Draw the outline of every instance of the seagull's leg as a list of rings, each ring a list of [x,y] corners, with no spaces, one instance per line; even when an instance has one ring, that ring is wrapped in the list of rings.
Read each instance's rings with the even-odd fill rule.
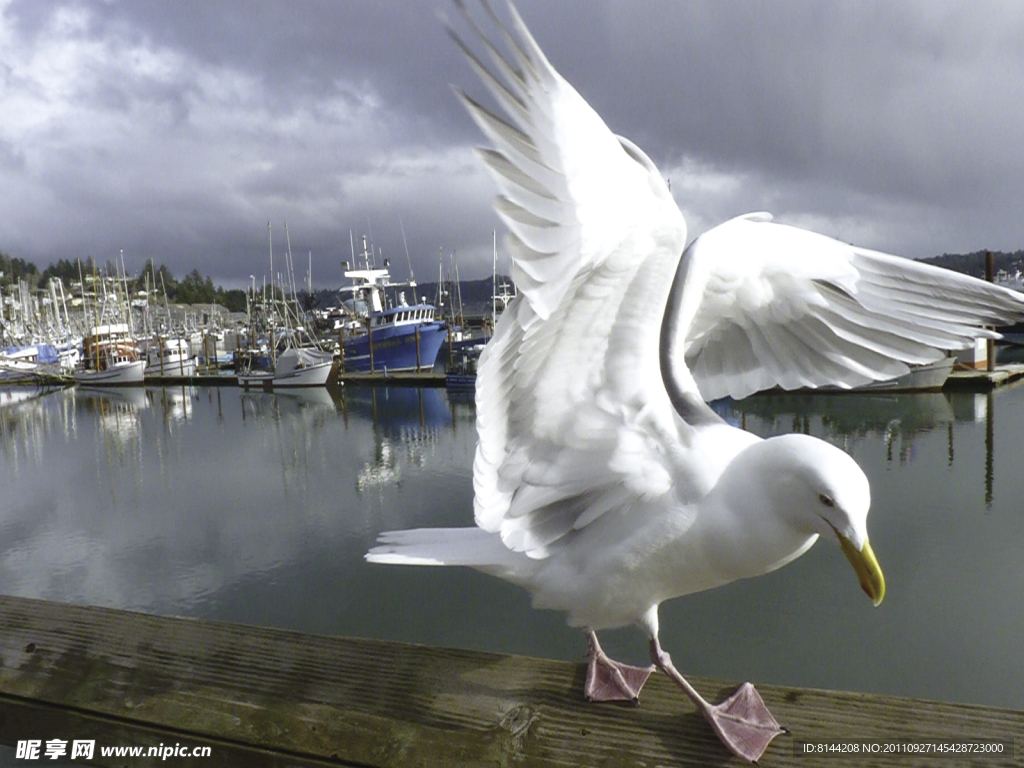
[[[750,762],[758,760],[772,740],[784,731],[766,707],[752,683],[746,682],[731,696],[719,704],[711,705],[702,697],[675,668],[668,653],[663,650],[656,635],[650,641],[650,652],[653,663],[678,684],[697,706],[726,747],[736,755]]]
[[[643,668],[627,665],[616,661],[607,656],[602,649],[593,630],[588,630],[588,666],[584,692],[588,701],[617,701],[628,700],[637,701],[641,689],[649,676],[655,670],[654,666]]]

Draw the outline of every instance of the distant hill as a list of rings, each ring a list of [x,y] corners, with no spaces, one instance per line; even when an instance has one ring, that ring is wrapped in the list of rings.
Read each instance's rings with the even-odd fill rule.
[[[921,262],[935,265],[981,278],[985,276],[985,250],[963,254],[948,254],[922,259]],[[1024,250],[1018,250],[1013,253],[993,251],[995,269],[997,273],[1001,270],[1012,273],[1019,269],[1024,270]]]

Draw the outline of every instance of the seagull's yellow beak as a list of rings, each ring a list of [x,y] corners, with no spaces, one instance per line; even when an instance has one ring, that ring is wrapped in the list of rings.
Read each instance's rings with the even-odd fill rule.
[[[849,539],[839,533],[838,537],[843,552],[851,564],[858,577],[861,587],[876,607],[882,602],[885,594],[885,583],[884,576],[869,542],[865,540],[862,548],[858,551]]]

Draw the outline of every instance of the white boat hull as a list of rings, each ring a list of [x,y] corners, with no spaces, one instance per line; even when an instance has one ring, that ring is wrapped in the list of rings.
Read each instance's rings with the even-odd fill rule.
[[[891,380],[876,382],[856,389],[856,391],[899,391],[903,392],[916,391],[937,391],[942,389],[952,370],[956,361],[954,357],[946,357],[934,363],[912,367],[909,373]]]
[[[198,364],[198,358],[190,353],[188,342],[182,338],[161,339],[150,340],[146,347],[146,355],[147,365],[146,372],[148,377],[192,377],[196,375]]]
[[[276,373],[258,371],[238,374],[239,385],[246,389],[253,388],[260,388],[317,387],[326,385],[333,365],[333,361],[326,361],[291,370],[286,373]]]
[[[192,377],[196,375],[197,367],[197,358],[191,357],[184,359],[173,359],[169,360],[165,359],[163,363],[150,361],[146,370],[149,376],[186,377]]]
[[[109,386],[114,385],[139,385],[143,383],[146,365],[145,361],[139,360],[130,362],[116,363],[103,370],[79,370],[74,373],[74,377],[77,383],[84,384]]]

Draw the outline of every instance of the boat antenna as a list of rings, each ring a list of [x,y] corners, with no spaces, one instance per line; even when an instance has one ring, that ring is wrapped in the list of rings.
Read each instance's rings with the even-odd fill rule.
[[[372,228],[369,217],[367,217],[367,231],[370,243],[374,242],[374,237],[372,232]],[[374,247],[371,246],[369,256],[373,258],[372,268],[376,269],[376,255]],[[367,258],[367,269],[371,268],[369,258]],[[366,253],[366,244],[364,239],[364,256]]]
[[[399,215],[400,226],[408,265],[410,278],[409,282],[413,295],[413,303],[418,304],[419,302],[417,294],[417,285],[414,274],[407,242],[404,226],[401,215]]]

